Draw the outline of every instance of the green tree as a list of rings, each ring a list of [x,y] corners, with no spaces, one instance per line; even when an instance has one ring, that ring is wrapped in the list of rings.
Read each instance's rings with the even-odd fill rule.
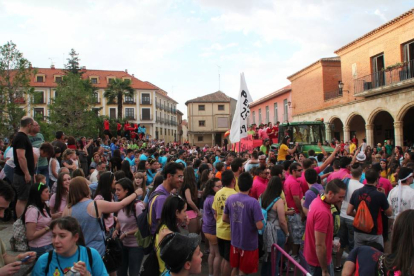
[[[104,97],[108,99],[108,101],[112,101],[117,100],[118,108],[118,119],[121,120],[122,118],[123,96],[134,98],[135,92],[133,88],[131,87],[131,83],[129,79],[124,80],[117,78],[116,78],[109,83],[108,87],[105,91],[104,93]]]
[[[63,77],[62,81],[58,86],[56,90],[58,96],[53,99],[51,105],[49,106],[50,110],[49,122],[54,125],[54,131],[61,130],[73,136],[97,136],[99,131],[98,118],[97,112],[100,109],[94,109],[96,101],[94,94],[96,89],[92,85],[88,79],[84,80],[77,74],[69,72]]]
[[[79,54],[72,48],[69,54],[69,56],[71,57],[67,58],[68,63],[65,66],[66,72],[69,72],[75,74],[82,75],[83,73],[80,68],[80,63]]]
[[[18,131],[20,120],[26,113],[25,109],[29,103],[25,101],[27,95],[34,93],[34,88],[30,87],[30,81],[36,72],[36,70],[32,69],[30,62],[24,58],[22,53],[17,49],[16,45],[11,40],[4,45],[0,47],[0,134],[6,136],[15,132]]]

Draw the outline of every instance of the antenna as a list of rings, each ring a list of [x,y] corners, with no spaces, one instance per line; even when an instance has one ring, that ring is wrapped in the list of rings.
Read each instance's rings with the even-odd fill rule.
[[[220,92],[220,74],[221,66],[217,65],[216,65],[218,69],[218,78],[219,90]]]
[[[54,66],[54,62],[53,58],[49,57],[48,59],[50,60],[52,66],[53,64]]]

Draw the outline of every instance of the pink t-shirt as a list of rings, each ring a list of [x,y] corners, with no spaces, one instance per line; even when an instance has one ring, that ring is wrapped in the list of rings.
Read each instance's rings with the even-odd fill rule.
[[[316,252],[315,239],[315,231],[321,232],[326,234],[325,243],[326,247],[327,257],[326,263],[330,265],[332,258],[332,254],[329,254],[332,252],[333,234],[333,217],[330,209],[330,205],[321,200],[319,196],[312,202],[310,209],[307,217],[305,235],[305,239],[304,254],[306,260],[310,265],[315,266],[320,266],[317,256]]]
[[[269,138],[267,133],[266,129],[260,129],[258,130],[259,138],[263,140],[264,139],[265,139]]]
[[[29,206],[25,214],[25,223],[35,223],[36,225],[35,231],[38,231],[44,228],[49,225],[52,219],[51,218],[47,213],[45,209],[43,211],[43,216],[37,208],[33,206]],[[28,244],[31,247],[41,247],[52,244],[52,233],[53,232],[49,231],[43,235],[36,239],[29,241]]]
[[[380,187],[384,188],[386,196],[388,196],[389,193],[392,189],[393,188],[391,182],[387,179],[383,177],[380,177],[378,184],[377,183],[377,188],[381,188]],[[364,185],[367,184],[367,180],[365,179],[363,182]]]
[[[63,196],[61,200],[60,206],[58,210],[58,212],[63,212],[63,211],[67,204],[67,197],[65,196]],[[54,209],[56,198],[56,194],[53,194],[50,199],[49,201],[49,205],[51,210]]]
[[[251,196],[256,199],[257,199],[263,194],[267,187],[268,181],[269,181],[268,179],[264,179],[260,177],[256,177],[253,182],[253,184],[252,188],[250,192],[250,196]]]
[[[301,177],[300,176],[299,180],[301,184],[301,188],[304,195],[308,189],[309,191],[309,187],[305,178],[305,171],[303,171]],[[314,170],[318,173],[316,174],[320,174],[321,170],[319,167],[315,167]],[[315,183],[310,183],[313,184]]]
[[[348,169],[342,168],[338,170],[340,171],[334,172],[328,176],[327,182],[329,182],[334,179],[341,179],[341,180],[346,177],[351,178],[351,176],[347,170]]]
[[[303,193],[299,179],[295,179],[292,175],[289,175],[286,179],[284,185],[284,191],[285,193],[287,206],[290,208],[294,208],[296,213],[299,213],[299,209],[296,206],[294,201],[293,196],[298,196],[301,200],[303,196]]]
[[[113,225],[114,227],[114,217],[113,213],[110,213],[108,217],[104,219],[104,220],[106,231],[110,231],[109,230]],[[97,200],[103,200],[105,199],[101,196],[103,195],[98,195],[94,198],[95,202]]]
[[[136,218],[137,216],[141,214],[143,209],[145,209],[144,205],[141,201],[136,204],[135,209],[136,213],[136,217],[135,217],[133,212],[131,212],[128,217],[125,212],[122,208],[118,213],[118,223],[120,224],[120,228],[121,232],[128,232],[137,229]],[[137,241],[134,235],[129,235],[123,239],[123,245],[127,247],[138,247]]]

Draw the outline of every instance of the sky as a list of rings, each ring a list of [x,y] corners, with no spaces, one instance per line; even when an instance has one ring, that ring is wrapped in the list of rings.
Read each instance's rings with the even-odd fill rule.
[[[126,70],[141,80],[151,82],[164,90],[180,104],[176,107],[186,115],[185,101],[220,90],[236,99],[240,86],[240,73],[244,72],[251,97],[256,100],[289,84],[287,77],[321,58],[335,56],[334,51],[414,7],[414,0],[325,0],[184,0],[58,0],[1,0],[0,5],[0,46],[12,40],[34,67],[48,67],[53,63],[57,68],[62,68],[72,47],[79,53],[80,64],[88,69],[113,70]]]

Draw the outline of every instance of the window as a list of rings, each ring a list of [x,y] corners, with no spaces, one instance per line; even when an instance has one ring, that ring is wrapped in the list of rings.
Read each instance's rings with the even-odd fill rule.
[[[130,119],[134,120],[135,119],[134,114],[134,108],[125,108],[125,117],[126,119]]]
[[[259,111],[259,124],[262,124],[262,113],[260,108]]]
[[[252,114],[253,120],[253,124],[256,124],[255,113],[255,111],[253,111]]]
[[[159,139],[159,135],[158,128],[157,126],[155,132],[156,137],[157,141]]]
[[[283,104],[284,102],[284,121],[288,121],[288,110],[289,106],[288,108],[288,103],[287,99],[284,99]]]
[[[36,82],[44,82],[44,76],[42,75],[37,75],[36,78]]]
[[[116,108],[109,108],[109,112],[110,114],[109,115],[110,119],[116,119]]]
[[[92,84],[97,84],[98,82],[98,78],[94,77],[92,78],[90,78],[90,80]]]
[[[220,111],[224,111],[225,110],[225,106],[223,105],[218,105],[218,110]]]
[[[385,71],[383,70],[385,66],[384,57],[384,55],[382,54],[371,58],[373,59],[372,60],[372,67],[373,79],[372,77],[373,83],[370,85],[373,85],[373,88],[378,87],[385,85]]]
[[[34,108],[34,118],[38,120],[44,120],[44,109],[42,108]]]
[[[61,83],[62,81],[62,76],[55,76],[55,83]]]
[[[205,120],[200,120],[199,123],[199,127],[204,127],[205,125]]]
[[[414,40],[403,45],[403,57],[404,65],[401,71],[399,72],[401,81],[406,79],[413,78],[414,76]]]
[[[98,92],[94,92],[95,103],[100,103],[99,97],[99,93]]]
[[[54,91],[54,98],[56,99],[58,97],[58,93],[55,89]]]
[[[266,124],[269,123],[269,106],[266,106]]]
[[[160,128],[160,135],[163,135],[163,128]]]
[[[134,103],[134,98],[133,97],[125,96],[124,98],[124,102],[127,103]]]
[[[164,131],[164,135],[167,135],[167,129],[165,127]]]
[[[141,95],[141,104],[145,104],[147,105],[151,104],[150,99],[150,94],[148,93],[144,93],[142,94]]]
[[[129,78],[123,78],[123,81],[126,83],[131,84],[131,79]]]
[[[203,142],[203,136],[198,136],[198,142]]]
[[[198,110],[201,111],[205,111],[205,105],[198,105]]]
[[[110,84],[116,79],[112,77],[111,77],[109,78],[108,79],[108,84]]]
[[[217,127],[220,128],[229,128],[229,121],[227,117],[218,117],[217,120]]]
[[[150,111],[151,111],[150,108],[142,108],[141,120],[151,120]]]
[[[33,97],[33,103],[36,104],[43,104],[44,102],[44,92],[42,91],[35,91]]]
[[[277,103],[274,103],[274,123],[276,124],[278,120],[278,108]]]

